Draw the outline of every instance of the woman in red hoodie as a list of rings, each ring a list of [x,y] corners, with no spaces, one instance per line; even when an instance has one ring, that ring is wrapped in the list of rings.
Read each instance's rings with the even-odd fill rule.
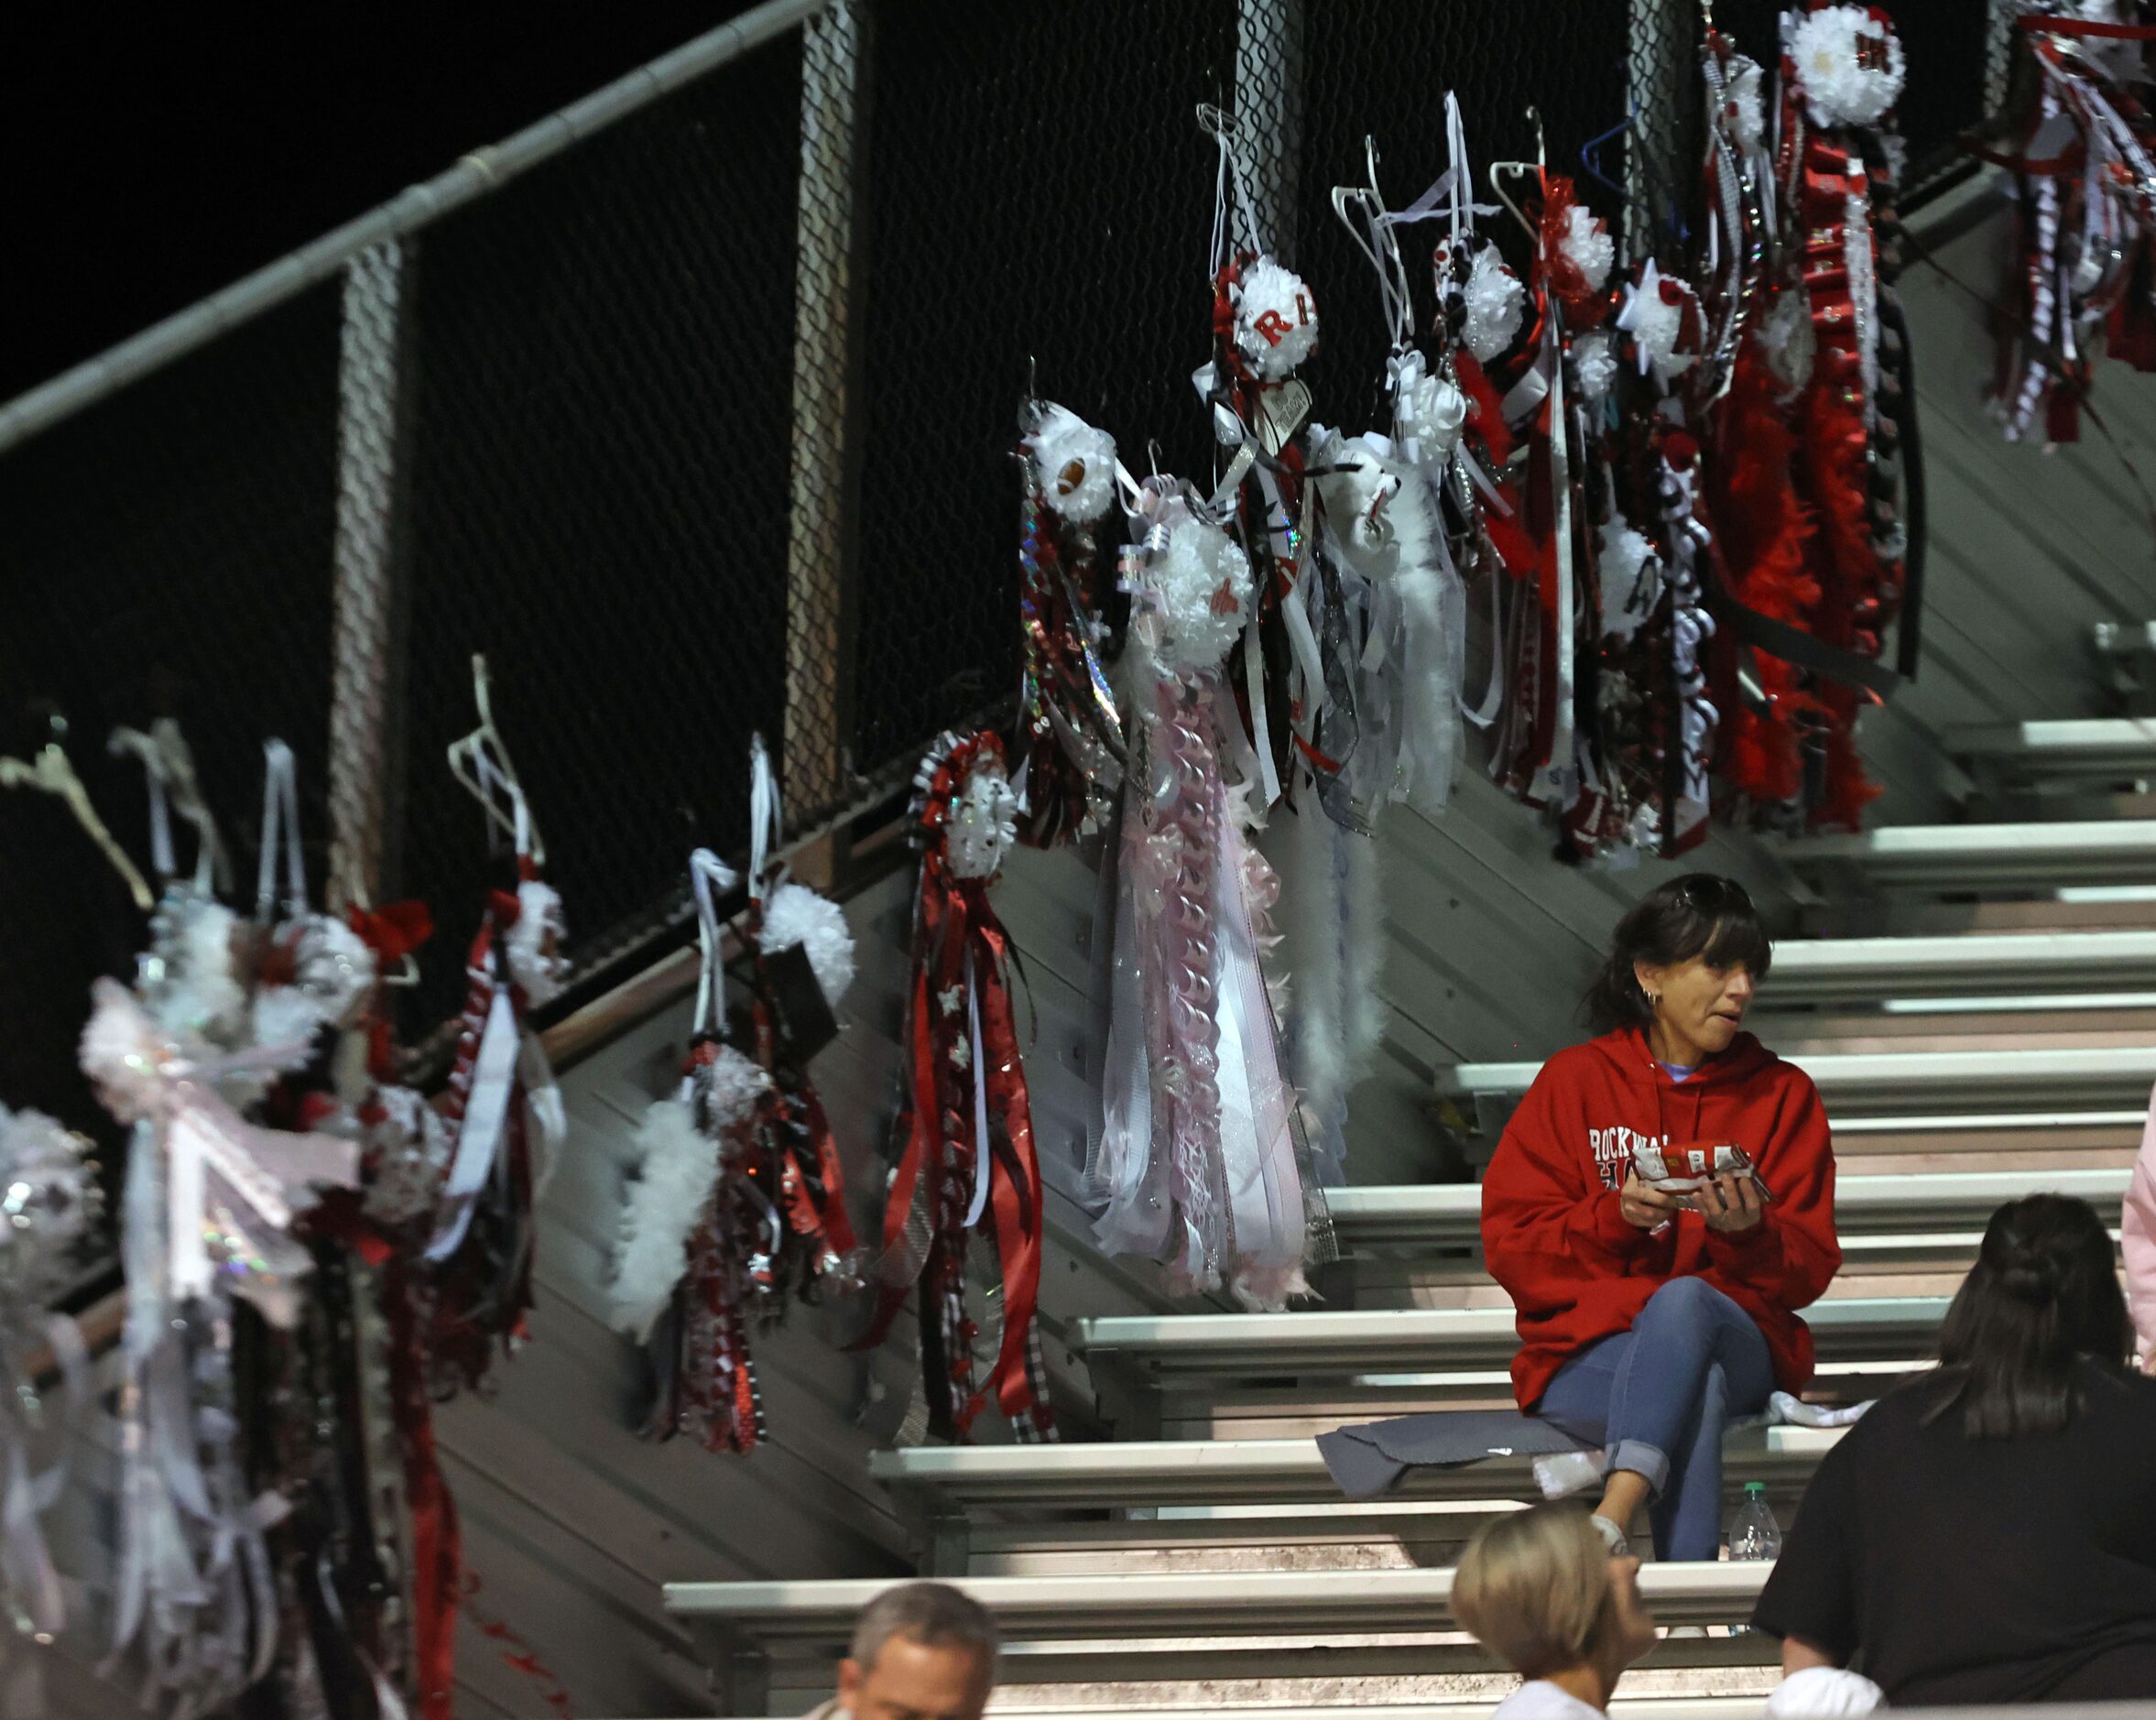
[[[1514,1300],[1521,1344],[1511,1371],[1519,1405],[1609,1451],[1610,1466],[1596,1524],[1618,1550],[1641,1505],[1648,1505],[1659,1557],[1715,1560],[1721,1530],[1721,1438],[1729,1417],[1759,1411],[1774,1387],[1801,1393],[1813,1373],[1811,1334],[1796,1312],[1820,1296],[1840,1264],[1833,1221],[1834,1166],[1825,1116],[1811,1080],[1741,1030],[1741,1019],[1770,963],[1770,944],[1747,893],[1733,880],[1695,873],[1659,887],[1624,915],[1586,1003],[1598,1037],[1547,1061],[1509,1123],[1486,1175],[1482,1226],[1488,1269]],[[1772,1196],[1763,1202],[1749,1178],[1726,1174],[1682,1197],[1643,1184],[1633,1164],[1636,1148],[1740,1145]]]

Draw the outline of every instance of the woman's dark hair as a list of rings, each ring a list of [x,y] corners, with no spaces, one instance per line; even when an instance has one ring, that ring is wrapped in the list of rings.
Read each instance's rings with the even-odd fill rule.
[[[1661,967],[1701,957],[1716,968],[1743,964],[1755,981],[1765,979],[1771,962],[1771,944],[1748,894],[1735,879],[1694,872],[1662,884],[1638,901],[1617,924],[1609,950],[1583,1002],[1590,1026],[1596,1034],[1652,1020],[1652,1010],[1634,974],[1637,961]]]
[[[2009,1439],[2057,1432],[2081,1410],[2085,1361],[2122,1368],[2133,1343],[2128,1309],[2117,1278],[2113,1240],[2096,1211],[2083,1200],[2047,1192],[2004,1204],[1992,1215],[1974,1266],[1950,1305],[1942,1328],[1939,1369],[1930,1377],[1943,1387],[1924,1414],[1928,1422],[1958,1407],[1965,1432],[1970,1439]]]

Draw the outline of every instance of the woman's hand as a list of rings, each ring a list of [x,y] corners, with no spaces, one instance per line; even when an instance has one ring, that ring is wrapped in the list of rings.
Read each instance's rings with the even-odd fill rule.
[[[1627,1223],[1644,1231],[1652,1231],[1671,1219],[1682,1208],[1682,1203],[1677,1196],[1656,1189],[1641,1181],[1636,1170],[1629,1172],[1620,1191],[1620,1213]]]
[[[1758,1189],[1750,1176],[1728,1171],[1704,1181],[1692,1196],[1693,1206],[1710,1229],[1729,1233],[1748,1231],[1760,1223],[1763,1210]]]

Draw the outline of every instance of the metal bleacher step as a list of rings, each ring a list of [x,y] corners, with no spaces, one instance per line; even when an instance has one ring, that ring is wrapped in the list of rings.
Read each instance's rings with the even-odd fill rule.
[[[2012,784],[2121,784],[2156,779],[2156,718],[2118,718],[2046,720],[1998,724],[1966,725],[1947,731],[1948,749],[1979,775]]]
[[[1839,1131],[1855,1119],[1905,1117],[1913,1115],[1953,1116],[2031,1114],[2067,1116],[2143,1108],[2156,1076],[2156,1044],[2118,1046],[1866,1052],[1799,1052],[1787,1058],[1811,1076]],[[1527,1091],[1541,1066],[1539,1061],[1460,1064],[1439,1072],[1435,1084],[1440,1096],[1515,1101]]]
[[[1844,1175],[1836,1184],[1835,1224],[1846,1256],[1875,1243],[1887,1246],[1939,1233],[1960,1236],[1981,1231],[1994,1209],[2007,1201],[2041,1192],[2070,1193],[2112,1210],[2121,1200],[2129,1177],[2122,1169],[2064,1169],[2031,1172],[1951,1172],[1895,1176]],[[1336,1239],[1344,1254],[1416,1253],[1479,1247],[1482,1188],[1476,1183],[1345,1187],[1327,1193]]]
[[[1454,1571],[1447,1569],[1289,1570],[953,1579],[996,1615],[1007,1640],[1001,1676],[1012,1684],[1055,1684],[1142,1678],[1309,1676],[1315,1653],[1328,1651],[1341,1669],[1383,1670],[1388,1649],[1397,1667],[1422,1673],[1488,1664],[1486,1653],[1460,1634],[1449,1610]],[[774,1685],[815,1687],[847,1638],[857,1612],[898,1578],[667,1584],[665,1610],[694,1638],[706,1662],[720,1673],[727,1713],[762,1713]],[[1736,1624],[1748,1617],[1770,1566],[1763,1562],[1651,1563],[1640,1572],[1642,1595],[1663,1626]],[[1684,1644],[1688,1658],[1705,1650],[1726,1661],[1755,1665],[1771,1659],[1774,1646],[1762,1638],[1722,1638]]]
[[[1801,874],[1813,875],[1831,886],[1835,874],[1856,874],[1871,887],[1910,891],[2011,890],[2036,891],[2099,885],[2143,885],[2156,877],[2156,820],[2074,821],[1884,826],[1852,835],[1815,837],[1786,844],[1778,856]]]
[[[913,1447],[872,1453],[869,1472],[923,1514],[986,1509],[1003,1512],[1152,1507],[1186,1508],[1269,1505],[1340,1498],[1313,1439],[1124,1441],[1081,1443]],[[1774,1426],[1736,1430],[1724,1445],[1731,1486],[1754,1479],[1774,1485],[1802,1479],[1840,1436],[1841,1430]],[[1465,1501],[1535,1497],[1531,1464],[1527,1458],[1497,1457],[1464,1466],[1410,1470],[1392,1497],[1407,1500]]]
[[[1118,1702],[1110,1706],[1034,1706],[1031,1703],[1006,1703],[1000,1692],[986,1712],[1025,1720],[1097,1720],[1110,1712],[1119,1720],[1339,1720],[1342,1706],[1298,1706],[1262,1701],[1243,1704],[1212,1702],[1188,1706],[1143,1706]],[[1630,1696],[1619,1694],[1608,1706],[1609,1720],[1759,1720],[1764,1699],[1764,1690],[1738,1694]],[[1496,1711],[1499,1696],[1451,1702],[1405,1704],[1378,1701],[1355,1702],[1354,1710],[1385,1720],[1485,1720]]]
[[[1077,1320],[1069,1327],[1070,1344],[1092,1363],[1131,1371],[1142,1384],[1202,1378],[1327,1380],[1377,1375],[1413,1375],[1441,1390],[1446,1376],[1472,1376],[1478,1388],[1485,1371],[1505,1367],[1518,1349],[1514,1312],[1497,1291],[1499,1305],[1469,1308],[1312,1310],[1279,1313],[1176,1314],[1098,1317]],[[1941,1295],[1824,1300],[1805,1312],[1822,1361],[1915,1360],[1930,1353],[1948,1300]]]
[[[1761,1003],[1772,1007],[1889,999],[1985,996],[2009,994],[2118,993],[2156,986],[2156,929],[1792,940],[1778,943]]]

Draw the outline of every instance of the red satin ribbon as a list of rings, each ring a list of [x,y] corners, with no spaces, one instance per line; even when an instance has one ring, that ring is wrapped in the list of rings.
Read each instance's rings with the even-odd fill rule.
[[[976,963],[985,1081],[992,1115],[1000,1117],[1010,1159],[996,1152],[991,1169],[991,1193],[1004,1288],[1003,1344],[989,1385],[1007,1418],[1027,1412],[1044,1421],[1051,1407],[1036,1399],[1027,1353],[1038,1303],[1043,1246],[1043,1192],[1030,1120],[1029,1098],[1018,1044],[1007,983],[1007,937],[984,898],[978,919],[979,940],[987,962]]]
[[[902,1154],[887,1199],[883,1228],[885,1259],[898,1260],[925,1174],[928,1178],[932,1241],[911,1280],[885,1284],[871,1328],[855,1348],[878,1344],[918,1283],[923,1324],[944,1319],[950,1298],[964,1294],[965,1217],[975,1180],[985,1175],[1003,1286],[1003,1330],[998,1354],[983,1391],[973,1391],[971,1354],[960,1347],[948,1356],[951,1421],[963,1437],[990,1395],[1007,1417],[1029,1416],[1045,1429],[1051,1409],[1036,1395],[1029,1352],[1041,1276],[1043,1199],[1028,1094],[1007,982],[1009,943],[979,881],[953,878],[938,844],[924,855],[908,1027],[909,1080]],[[986,1165],[980,1164],[972,1085],[982,1083],[989,1120]],[[929,792],[947,804],[956,769],[946,759]],[[960,1308],[950,1316],[957,1339],[968,1338],[973,1327]],[[978,1020],[980,1068],[971,1068],[973,1021]],[[965,1044],[969,1066],[962,1072],[953,1053]],[[955,990],[964,1001],[953,1010],[941,1005]]]

